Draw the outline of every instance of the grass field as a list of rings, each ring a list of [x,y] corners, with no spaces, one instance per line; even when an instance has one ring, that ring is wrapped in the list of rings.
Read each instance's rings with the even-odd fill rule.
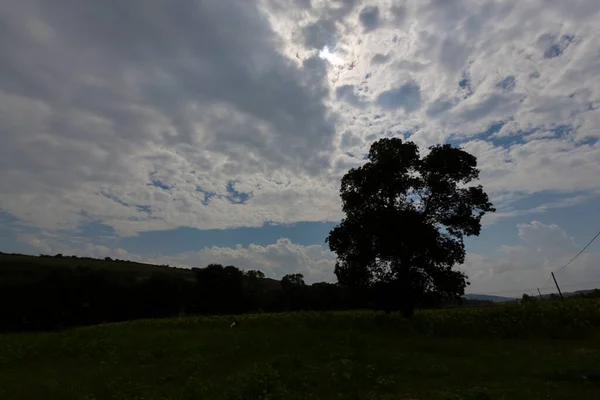
[[[600,336],[598,314],[600,303],[592,300],[572,300],[564,304],[549,302],[524,306],[515,305],[476,309],[419,312],[413,325],[398,317],[366,312],[263,314],[241,316],[238,328],[229,329],[230,317],[189,317],[110,324],[51,333],[0,335],[0,399],[469,399],[600,399]],[[541,328],[535,324],[546,320]]]
[[[74,268],[78,266],[88,267],[94,269],[103,269],[116,272],[126,272],[131,273],[140,278],[147,277],[157,272],[169,274],[187,279],[193,280],[194,278],[190,269],[179,268],[132,262],[116,261],[114,260],[108,261],[97,259],[84,258],[56,257],[43,257],[15,254],[0,254],[0,277],[6,280],[25,279],[38,276],[51,268]]]

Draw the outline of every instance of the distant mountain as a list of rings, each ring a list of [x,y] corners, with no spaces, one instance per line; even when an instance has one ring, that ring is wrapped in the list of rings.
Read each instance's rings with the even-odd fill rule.
[[[512,298],[499,296],[488,295],[476,294],[464,294],[466,295],[462,296],[468,300],[491,301],[494,302],[503,302],[512,301],[516,300],[516,298]]]
[[[582,295],[588,295],[592,293],[596,290],[599,290],[597,289],[587,289],[583,290],[579,290],[572,292],[563,292],[563,297],[570,297]],[[546,294],[542,295],[542,298],[546,299],[551,298],[552,294]],[[558,296],[558,293],[552,293],[556,296]]]
[[[521,296],[514,298],[505,297],[479,294],[467,294],[463,296],[467,300],[490,301],[497,303],[500,302],[508,302],[522,299]],[[595,289],[588,289],[584,290],[579,290],[572,292],[563,292],[563,297],[568,297],[577,296],[585,294],[591,294]],[[553,294],[543,294],[542,297],[544,299],[550,299]],[[553,296],[558,296],[558,293],[554,293]],[[536,294],[535,298],[539,298]]]

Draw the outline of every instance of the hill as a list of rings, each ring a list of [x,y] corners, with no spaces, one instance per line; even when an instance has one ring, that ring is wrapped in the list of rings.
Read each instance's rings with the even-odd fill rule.
[[[585,290],[579,290],[572,292],[563,292],[563,297],[568,298],[568,297],[585,296],[591,296],[596,295],[596,296],[593,297],[599,297],[597,296],[599,289],[587,289]],[[546,294],[542,295],[543,300],[544,299],[550,299],[555,296],[559,296],[556,292],[551,294]]]
[[[21,282],[40,277],[58,268],[74,269],[78,267],[83,267],[95,270],[106,270],[112,272],[134,275],[137,279],[146,279],[156,274],[162,274],[191,281],[195,280],[193,270],[188,268],[182,268],[166,265],[147,264],[133,261],[107,258],[103,260],[89,257],[66,256],[61,254],[53,256],[44,255],[36,256],[17,254],[9,254],[0,252],[0,279],[3,283],[12,282]],[[281,290],[281,281],[266,277],[261,279],[263,287],[268,290]]]
[[[519,303],[479,309],[438,310],[417,313],[423,329],[413,329],[397,316],[369,312],[260,314],[240,316],[238,328],[230,329],[231,317],[194,317],[128,322],[30,335],[16,334],[0,335],[0,399],[32,399],[59,400],[100,399],[200,399],[229,400],[260,399],[283,400],[306,399],[438,399],[442,400],[529,399],[597,399],[600,380],[600,342],[590,326],[585,336],[573,335],[586,325],[598,326],[598,318],[592,320],[597,302],[581,301],[574,305],[572,317],[559,319],[552,300],[543,309],[528,313]],[[562,330],[570,340],[548,339]]]
[[[495,303],[504,302],[514,301],[517,299],[515,298],[489,295],[477,294],[465,294],[463,297],[469,300],[487,301],[491,301]]]
[[[160,265],[148,264],[124,260],[113,259],[107,258],[103,260],[88,257],[66,256],[60,254],[53,256],[34,256],[18,254],[9,254],[0,252],[0,277],[5,282],[15,280],[26,280],[40,274],[44,274],[51,270],[58,268],[69,268],[74,269],[79,266],[94,269],[104,269],[113,272],[120,272],[133,274],[139,278],[146,278],[151,276],[155,273],[164,273],[192,280],[194,279],[191,269],[171,267],[167,265]]]

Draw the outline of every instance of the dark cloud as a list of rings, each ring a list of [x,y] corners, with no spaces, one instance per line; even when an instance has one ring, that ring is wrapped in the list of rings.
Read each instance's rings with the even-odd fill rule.
[[[335,46],[336,42],[337,29],[334,21],[329,19],[321,19],[309,25],[304,28],[304,43],[306,47],[322,50],[325,46],[332,48]]]
[[[307,9],[313,8],[312,7],[312,1],[310,0],[295,0],[295,3],[302,8]]]
[[[396,25],[401,25],[405,22],[407,12],[406,11],[406,7],[402,6],[394,6],[390,9],[394,17],[394,21]]]
[[[445,38],[441,44],[440,61],[449,71],[456,72],[463,68],[468,61],[468,58],[471,52],[471,46],[454,38]]]
[[[336,7],[329,8],[328,13],[333,19],[340,20],[346,17],[349,13],[353,11],[357,4],[357,0],[333,0],[332,3]]]
[[[414,72],[418,72],[422,71],[431,65],[429,64],[421,63],[421,62],[403,59],[396,62],[394,64],[395,67],[402,70],[408,70]]]
[[[514,89],[516,85],[516,78],[513,76],[508,76],[496,84],[496,87],[506,90],[510,90],[509,91]]]
[[[353,85],[344,85],[336,88],[336,99],[344,101],[356,107],[362,108],[366,106],[367,102],[356,93],[356,87]]]
[[[381,53],[378,53],[374,55],[371,61],[372,64],[383,64],[390,60],[390,55],[386,55]]]
[[[48,122],[54,136],[91,140],[108,151],[117,144],[119,148],[138,147],[149,141],[156,143],[197,145],[199,139],[206,148],[231,151],[224,143],[235,139],[236,146],[261,155],[266,162],[295,164],[299,168],[312,164],[314,149],[325,150],[331,148],[334,130],[323,101],[327,93],[324,75],[307,68],[300,68],[278,52],[278,37],[274,34],[266,17],[252,2],[224,1],[173,2],[164,0],[98,1],[81,2],[72,0],[46,1],[24,1],[17,6],[1,7],[4,20],[0,29],[0,91],[45,103],[49,111]],[[106,122],[114,127],[114,137],[91,137],[92,132],[67,117],[69,112],[82,113]],[[326,44],[335,32],[335,25],[325,22],[316,31],[323,30]],[[157,121],[173,125],[175,133],[153,132]],[[212,128],[199,136],[198,125]],[[315,33],[310,40],[317,43],[320,35]]]
[[[347,149],[351,147],[358,146],[363,144],[363,140],[359,137],[361,136],[356,135],[349,131],[346,131],[342,136],[340,145],[342,149]]]
[[[549,59],[557,57],[563,54],[567,47],[574,41],[575,37],[572,35],[563,35],[560,39],[556,40],[553,36],[544,37],[542,40],[550,40],[553,42],[548,46],[544,52],[543,56],[545,59]]]
[[[420,90],[420,86],[414,81],[410,81],[399,87],[394,89],[388,90],[380,94],[377,99],[377,104],[384,109],[389,109],[387,110],[402,108],[408,113],[418,110],[421,106],[422,102]]]
[[[266,2],[265,4],[270,13],[275,14],[282,15],[287,14],[290,12],[296,13],[306,11],[312,10],[312,0],[263,0]]]
[[[365,32],[371,31],[377,29],[380,24],[380,12],[378,6],[366,6],[360,11],[359,16],[359,20]]]
[[[430,117],[436,117],[442,114],[454,106],[454,102],[448,100],[442,99],[438,99],[431,103],[427,109],[427,115]]]
[[[471,78],[470,74],[466,71],[463,71],[461,80],[458,83],[459,88],[463,91],[465,98],[469,97],[473,94],[473,90]]]
[[[523,98],[522,96],[511,93],[493,93],[478,103],[468,108],[461,112],[461,116],[466,120],[471,121],[479,120],[489,116],[499,116],[510,115],[516,111],[519,107],[520,102]]]

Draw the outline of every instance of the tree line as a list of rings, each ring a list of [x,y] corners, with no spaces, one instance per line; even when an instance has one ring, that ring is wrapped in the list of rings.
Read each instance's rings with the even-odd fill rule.
[[[155,272],[147,277],[140,277],[137,273],[124,270],[78,266],[74,268],[41,266],[30,276],[20,276],[0,280],[0,332],[54,330],[77,326],[141,319],[174,317],[185,315],[219,315],[270,312],[303,311],[323,311],[369,309],[391,312],[399,309],[392,291],[382,286],[373,285],[369,290],[356,291],[336,283],[321,282],[307,285],[302,274],[289,274],[278,280],[266,278],[261,271],[254,270],[244,271],[234,266],[212,264],[202,268],[193,268],[190,274],[175,274],[166,272]],[[418,305],[422,308],[433,308],[458,303],[454,302],[436,302],[433,298]]]
[[[84,324],[140,318],[166,317],[181,314],[213,314],[299,310],[327,310],[368,308],[400,312],[409,319],[417,308],[439,307],[445,304],[460,303],[468,282],[466,274],[453,268],[465,261],[464,237],[480,235],[482,216],[495,210],[481,185],[468,186],[480,177],[476,157],[461,149],[445,144],[430,147],[428,154],[421,157],[417,144],[396,138],[384,138],[372,144],[364,165],[349,170],[341,180],[340,196],[345,217],[330,233],[326,241],[337,257],[335,272],[338,282],[306,285],[301,275],[286,275],[280,282],[267,279],[258,271],[243,271],[233,266],[212,265],[194,270],[192,280],[159,272],[140,279],[139,275],[80,267],[73,270],[58,270],[32,281],[0,287],[3,315],[0,329],[51,329],[78,324]]]
[[[480,234],[482,216],[495,210],[481,185],[468,186],[480,177],[476,157],[461,149],[447,144],[431,146],[425,156],[420,155],[419,147],[413,142],[405,142],[399,138],[384,138],[372,143],[364,165],[351,169],[342,177],[340,193],[345,218],[330,233],[326,240],[330,248],[337,256],[335,271],[339,283],[356,291],[375,287],[386,302],[394,304],[406,318],[411,318],[416,308],[431,302],[437,303],[449,299],[459,300],[469,283],[466,274],[454,268],[464,262],[466,254],[463,238]]]
[[[37,270],[35,275],[22,279],[3,279],[0,283],[0,331],[51,330],[80,325],[86,325],[146,318],[158,318],[189,315],[237,314],[255,312],[276,312],[302,310],[338,310],[352,308],[356,306],[346,292],[336,284],[326,283],[305,284],[302,274],[285,275],[281,281],[265,278],[263,273],[255,270],[243,271],[233,266],[212,264],[204,268],[193,268],[191,277],[164,272],[155,272],[148,277],[141,278],[137,273],[79,266],[74,268],[60,267],[44,267]]]

